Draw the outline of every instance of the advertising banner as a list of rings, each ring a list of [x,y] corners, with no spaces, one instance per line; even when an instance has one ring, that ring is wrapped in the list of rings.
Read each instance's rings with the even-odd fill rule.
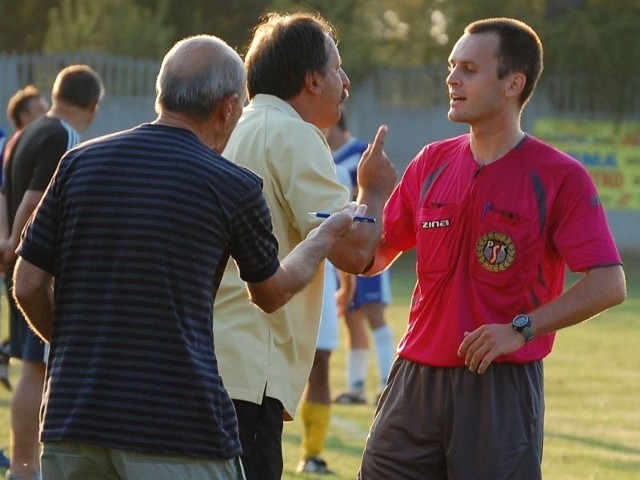
[[[596,185],[605,208],[617,210],[640,210],[640,122],[612,122],[539,119],[535,122],[533,135],[565,152],[581,162],[588,170]]]

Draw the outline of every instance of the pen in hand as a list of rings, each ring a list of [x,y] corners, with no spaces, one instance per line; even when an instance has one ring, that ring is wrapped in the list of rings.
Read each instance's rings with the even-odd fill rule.
[[[376,221],[374,217],[364,216],[359,216],[357,215],[353,217],[354,222],[372,223],[376,223]],[[312,215],[318,218],[327,218],[332,214],[325,212],[309,212],[309,215]]]

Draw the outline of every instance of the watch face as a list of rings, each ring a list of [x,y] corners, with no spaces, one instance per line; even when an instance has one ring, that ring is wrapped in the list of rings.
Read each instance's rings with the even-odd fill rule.
[[[528,325],[529,321],[529,318],[525,315],[519,315],[514,318],[512,323],[515,328],[523,328]]]

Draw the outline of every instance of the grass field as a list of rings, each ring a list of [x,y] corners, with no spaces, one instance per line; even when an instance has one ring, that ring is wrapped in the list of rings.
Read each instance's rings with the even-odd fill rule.
[[[626,302],[591,321],[558,333],[554,350],[545,362],[546,401],[544,468],[544,480],[640,480],[640,351],[637,343],[640,337],[640,260],[625,256],[629,294]],[[335,405],[332,409],[332,421],[324,455],[329,465],[336,473],[331,479],[354,479],[366,436],[375,408],[370,405],[349,406]],[[410,256],[394,269],[392,280],[394,300],[388,311],[388,316],[398,340],[404,330],[414,274],[412,260]],[[286,423],[284,435],[285,480],[322,478],[316,475],[298,475],[294,473],[300,454],[300,421]],[[332,357],[332,389],[336,393],[345,387],[345,350],[342,346]],[[8,445],[9,402],[10,396],[5,390],[0,390],[0,449]],[[369,399],[374,399],[376,384],[375,361],[372,356],[370,363]],[[16,365],[11,368],[14,383],[20,367]],[[6,323],[0,330],[0,335],[6,335]]]

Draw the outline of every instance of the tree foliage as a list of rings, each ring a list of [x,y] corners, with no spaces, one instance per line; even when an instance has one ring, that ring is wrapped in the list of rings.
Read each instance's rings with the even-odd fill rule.
[[[555,48],[547,50],[547,65],[556,72],[583,72],[587,74],[609,73],[617,79],[639,71],[640,55],[640,5],[636,4],[635,8],[612,8],[609,2],[593,2],[593,5],[585,6],[571,11],[545,28],[546,42]]]
[[[167,20],[175,29],[171,44],[180,39],[190,35],[203,33],[215,35],[223,39],[241,53],[245,50],[251,36],[252,29],[262,14],[270,10],[272,0],[168,0],[168,11]],[[150,8],[155,8],[158,0],[128,0]]]
[[[44,39],[48,25],[47,13],[50,8],[57,4],[60,0],[0,0],[0,52],[17,53],[41,51],[44,44]]]
[[[470,2],[442,0],[396,0],[392,3],[385,0],[309,0],[303,3],[293,0],[274,0],[273,4],[276,9],[282,11],[292,11],[297,9],[316,10],[336,24],[341,34],[340,52],[351,79],[357,79],[371,71],[380,68],[413,68],[428,65],[444,65],[453,44],[461,34],[465,25],[473,20],[489,16],[510,16],[523,19],[534,26],[539,25],[545,9],[545,0],[484,0],[480,2]]]
[[[411,68],[430,65],[444,66],[449,52],[466,24],[475,19],[493,16],[508,16],[519,18],[533,26],[541,34],[545,47],[546,76],[558,72],[577,72],[619,79],[638,76],[640,61],[640,0],[492,0],[472,1],[450,0],[246,0],[22,0],[0,0],[0,51],[21,52],[93,50],[136,57],[159,58],[179,39],[192,34],[209,33],[219,36],[244,54],[253,30],[261,15],[269,11],[292,12],[303,10],[317,11],[336,25],[340,38],[340,52],[346,69],[353,82],[379,68]]]
[[[637,1],[602,2],[597,0],[567,12],[545,28],[546,44],[555,46],[546,49],[545,62],[547,71],[560,75],[569,74],[579,78],[574,87],[574,94],[589,99],[594,103],[607,105],[609,111],[620,117],[627,108],[631,98],[637,95],[640,83],[640,6]]]
[[[155,9],[137,5],[129,0],[60,0],[59,5],[49,10],[49,24],[43,48],[46,53],[77,51],[98,51],[134,57],[158,57],[164,54],[172,37],[174,28],[166,23],[168,8],[168,0],[159,0]]]

